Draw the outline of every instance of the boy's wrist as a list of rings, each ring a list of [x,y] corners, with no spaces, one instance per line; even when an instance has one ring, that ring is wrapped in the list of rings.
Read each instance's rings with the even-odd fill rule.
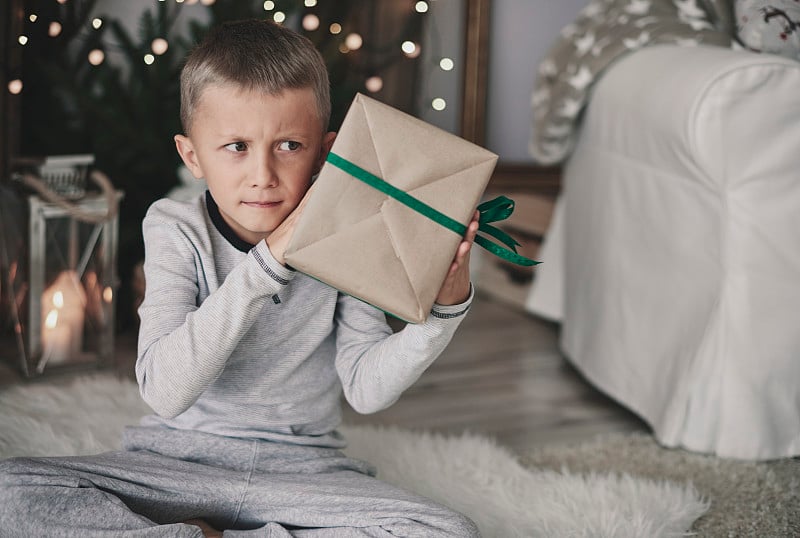
[[[251,249],[251,253],[259,264],[262,270],[276,282],[281,285],[287,285],[293,279],[296,274],[295,270],[279,262],[275,257],[265,240],[262,240]]]
[[[466,299],[458,303],[452,304],[443,304],[435,302],[432,308],[431,314],[440,318],[451,318],[466,314],[474,297],[474,287],[470,281],[469,286],[469,290]]]

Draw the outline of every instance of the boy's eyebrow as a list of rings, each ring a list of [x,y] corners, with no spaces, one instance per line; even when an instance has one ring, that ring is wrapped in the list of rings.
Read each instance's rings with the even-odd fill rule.
[[[286,130],[288,131],[275,133],[273,138],[276,140],[293,140],[304,141],[314,137],[308,133]],[[220,138],[228,140],[233,140],[245,142],[251,142],[253,138],[250,136],[245,136],[235,131],[229,131],[221,130],[215,134]]]
[[[243,134],[239,130],[227,129],[221,129],[216,133],[220,136],[227,138],[245,138]]]
[[[232,131],[222,131],[217,135],[221,138],[228,139],[232,139],[244,141],[249,141],[249,137],[242,136],[236,132]]]

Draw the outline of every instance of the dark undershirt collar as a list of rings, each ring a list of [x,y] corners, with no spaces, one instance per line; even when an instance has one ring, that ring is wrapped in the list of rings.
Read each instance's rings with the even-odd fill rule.
[[[242,252],[248,253],[254,246],[240,238],[234,231],[225,221],[220,212],[218,206],[214,200],[209,190],[206,190],[205,197],[207,210],[214,226],[219,232],[233,247]]]

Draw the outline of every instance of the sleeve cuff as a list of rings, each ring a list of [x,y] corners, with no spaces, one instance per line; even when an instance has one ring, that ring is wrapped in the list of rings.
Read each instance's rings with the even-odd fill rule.
[[[431,311],[431,316],[441,319],[450,319],[460,317],[467,313],[471,305],[474,295],[474,286],[470,282],[470,290],[468,298],[462,303],[454,305],[441,305],[435,302]]]
[[[273,256],[264,239],[251,249],[250,253],[255,259],[266,274],[271,277],[274,281],[283,286],[287,285],[296,275],[296,271],[285,266],[279,263]]]

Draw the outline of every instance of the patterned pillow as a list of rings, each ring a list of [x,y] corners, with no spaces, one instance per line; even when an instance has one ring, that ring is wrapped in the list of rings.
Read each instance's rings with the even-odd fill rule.
[[[529,149],[530,153],[539,164],[556,164],[565,159],[573,147],[581,113],[586,103],[594,81],[619,57],[646,46],[665,43],[689,47],[701,44],[730,47],[732,35],[721,31],[712,23],[707,6],[697,3],[711,0],[591,0],[574,21],[562,29],[561,34],[538,67],[536,84],[532,96],[533,126]]]
[[[737,24],[737,37],[745,47],[757,52],[768,52],[800,60],[800,0],[736,0],[735,9]]]

